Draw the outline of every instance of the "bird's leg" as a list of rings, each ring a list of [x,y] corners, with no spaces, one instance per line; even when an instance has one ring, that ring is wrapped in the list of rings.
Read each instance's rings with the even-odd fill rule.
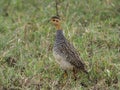
[[[64,77],[64,78],[68,77],[68,74],[66,70],[64,70],[64,75],[63,73]]]
[[[63,78],[67,78],[68,76],[67,71],[65,69],[64,71],[60,77],[58,83],[60,84],[61,81],[65,79]]]
[[[75,82],[77,78],[76,74],[77,72],[75,69],[75,68],[73,68],[73,74]]]
[[[68,74],[66,70],[65,69],[60,78],[61,79],[68,77]]]

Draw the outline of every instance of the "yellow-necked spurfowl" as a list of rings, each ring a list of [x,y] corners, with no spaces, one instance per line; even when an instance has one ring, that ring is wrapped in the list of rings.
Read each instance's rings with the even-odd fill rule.
[[[56,28],[56,36],[53,49],[53,54],[56,60],[56,61],[65,72],[66,74],[67,72],[67,70],[72,70],[73,72],[73,74],[76,81],[76,75],[77,71],[81,70],[82,71],[87,74],[88,74],[87,70],[85,69],[85,65],[81,58],[80,58],[78,53],[74,47],[65,37],[63,33],[63,29],[61,27],[61,19],[57,16],[53,16],[51,19],[51,21]]]

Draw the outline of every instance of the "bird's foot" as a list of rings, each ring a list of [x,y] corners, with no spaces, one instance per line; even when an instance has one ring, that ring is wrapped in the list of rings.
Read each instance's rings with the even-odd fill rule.
[[[63,75],[65,79],[66,78],[68,77],[67,71],[64,71]]]

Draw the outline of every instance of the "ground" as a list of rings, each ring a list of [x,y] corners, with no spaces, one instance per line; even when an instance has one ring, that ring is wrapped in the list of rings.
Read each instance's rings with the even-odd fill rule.
[[[77,75],[78,78],[75,82],[72,75],[72,72],[69,71],[69,76],[61,79],[60,78],[63,72],[55,61],[53,56],[52,51],[55,35],[56,30],[49,21],[50,18],[55,15],[56,11],[55,10],[55,0],[1,0],[0,3],[0,90],[120,90],[120,0],[59,0],[58,9],[59,7],[59,13],[61,17],[63,30],[66,37],[73,44],[80,54],[81,58],[83,59],[86,64],[86,67],[89,72],[91,82],[84,73],[80,72]]]

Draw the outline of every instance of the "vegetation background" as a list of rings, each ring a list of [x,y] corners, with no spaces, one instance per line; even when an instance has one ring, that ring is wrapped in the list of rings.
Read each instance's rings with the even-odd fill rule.
[[[78,73],[77,77],[78,77],[77,81],[73,80],[72,74],[70,71],[68,78],[62,79],[60,84],[58,81],[60,77],[63,72],[55,62],[52,53],[52,49],[54,41],[54,38],[56,30],[48,21],[51,17],[55,15],[55,0],[0,0],[0,90],[120,90],[120,0],[59,0],[59,13],[62,18],[63,22],[63,28],[66,38],[73,43],[76,48],[85,62],[87,66],[92,81],[89,81],[84,73]]]

